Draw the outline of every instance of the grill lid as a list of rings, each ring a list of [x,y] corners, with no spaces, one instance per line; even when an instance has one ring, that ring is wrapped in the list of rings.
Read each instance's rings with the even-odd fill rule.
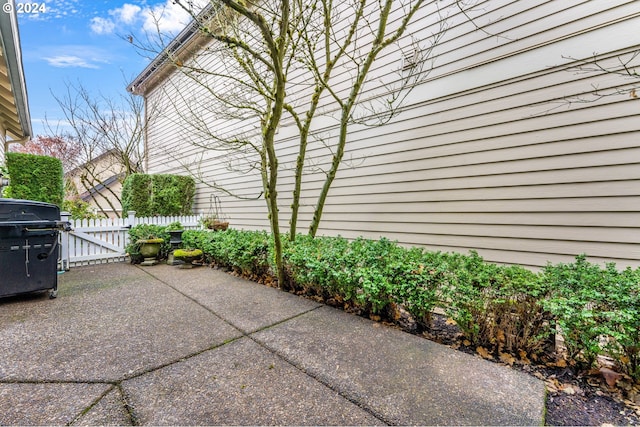
[[[60,209],[57,205],[36,201],[12,199],[0,199],[0,227],[4,223],[27,225],[27,223],[40,226],[56,227],[55,222],[60,219]]]

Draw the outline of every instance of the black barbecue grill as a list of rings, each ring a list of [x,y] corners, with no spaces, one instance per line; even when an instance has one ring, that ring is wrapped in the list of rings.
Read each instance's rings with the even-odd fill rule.
[[[3,297],[32,292],[50,290],[50,297],[54,299],[57,295],[57,267],[59,255],[58,234],[60,230],[68,227],[68,223],[60,221],[60,210],[56,205],[28,200],[0,199],[0,297]]]

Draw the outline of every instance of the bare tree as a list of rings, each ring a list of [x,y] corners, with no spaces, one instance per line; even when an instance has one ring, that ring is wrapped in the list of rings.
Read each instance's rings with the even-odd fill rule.
[[[340,165],[344,163],[344,153],[351,124],[382,125],[398,114],[407,94],[428,75],[430,54],[446,28],[437,6],[430,13],[438,14],[439,27],[429,42],[412,40],[400,47],[402,36],[425,4],[426,0],[265,0],[258,2],[223,0],[212,2],[201,11],[193,8],[190,1],[176,0],[194,18],[192,30],[199,31],[199,42],[185,41],[180,37],[164,47],[161,55],[172,63],[181,78],[173,78],[173,88],[167,88],[160,108],[177,111],[181,121],[189,124],[194,145],[203,151],[226,153],[230,167],[236,170],[257,170],[260,174],[275,246],[275,256],[279,285],[284,287],[277,186],[279,169],[283,169],[276,148],[276,133],[283,120],[292,121],[299,130],[300,138],[295,170],[290,237],[295,238],[307,149],[310,138],[319,139],[332,153],[322,190],[315,205],[315,211],[309,233],[316,235],[325,201]],[[406,50],[403,54],[407,61],[399,62],[395,79],[374,71],[373,65],[382,52],[394,47]],[[314,119],[321,115],[337,117],[338,136],[324,139],[311,131]],[[195,88],[207,98],[192,96]],[[143,41],[138,44],[148,52],[149,44]],[[215,183],[208,183],[215,188],[228,191]]]
[[[304,46],[302,59],[314,79],[314,90],[303,117],[292,108],[288,108],[300,130],[299,152],[296,164],[290,236],[295,238],[305,157],[311,123],[315,116],[321,95],[326,91],[339,109],[339,134],[331,149],[333,157],[322,188],[315,205],[309,233],[312,237],[316,235],[330,188],[343,161],[350,125],[355,123],[372,126],[386,125],[399,112],[403,102],[412,89],[426,78],[431,68],[428,64],[432,51],[446,30],[446,21],[437,8],[439,27],[425,46],[419,40],[412,40],[408,47],[409,52],[403,52],[404,61],[399,63],[398,79],[392,83],[371,79],[371,72],[375,61],[384,50],[394,47],[402,51],[398,42],[415,16],[425,2],[421,0],[407,1],[369,1],[335,2],[331,0],[320,0],[320,18],[322,23],[314,33],[308,30],[313,26],[302,28]],[[344,85],[346,74],[348,91],[341,91],[337,85]],[[390,16],[394,12],[400,15],[393,24]],[[338,24],[346,21],[346,28],[338,30]]]
[[[592,102],[605,97],[623,95],[633,99],[637,99],[640,82],[640,74],[638,70],[640,66],[640,50],[633,50],[618,54],[613,57],[603,58],[595,52],[591,57],[583,59],[578,59],[568,56],[562,57],[573,62],[568,69],[578,75],[586,75],[603,74],[617,76],[618,80],[614,86],[603,88],[592,85],[588,95],[575,97],[571,99],[567,99],[568,102]]]
[[[121,183],[130,174],[142,171],[144,156],[144,130],[154,118],[152,110],[145,113],[143,100],[130,94],[122,95],[118,100],[101,95],[93,95],[81,84],[66,83],[66,93],[53,95],[64,113],[66,121],[63,126],[59,123],[55,128],[49,124],[49,131],[75,142],[81,149],[80,159],[82,163],[70,172],[79,187],[86,190],[102,214],[106,215],[108,210],[117,211],[116,203],[120,204],[121,195],[111,189],[108,180],[118,179]]]

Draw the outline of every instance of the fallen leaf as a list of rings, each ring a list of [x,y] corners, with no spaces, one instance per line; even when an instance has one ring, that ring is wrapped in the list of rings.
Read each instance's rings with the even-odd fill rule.
[[[621,374],[610,369],[605,367],[601,367],[603,368],[600,368],[600,372],[603,376],[609,387],[613,387],[617,384],[616,383],[622,376]]]
[[[471,344],[472,343],[468,340],[465,340],[461,343],[466,346],[470,346]]]
[[[546,378],[545,383],[547,390],[551,393],[556,393],[560,391],[561,387],[557,380],[553,379],[547,379]]]
[[[382,318],[378,315],[372,315],[374,314],[370,315],[370,319],[374,321],[379,322],[381,319]]]
[[[560,359],[555,362],[550,363],[547,365],[552,366],[554,366],[559,368],[563,368],[567,367],[567,363],[565,359]]]
[[[630,97],[633,98],[638,98],[638,96],[636,92],[636,90],[634,87],[630,92]]]
[[[483,358],[485,359],[489,359],[493,360],[493,356],[488,352],[488,350],[483,347],[480,346],[476,348],[476,352]]]
[[[577,392],[575,390],[572,385],[567,385],[562,388],[562,392],[566,394],[573,395]]]
[[[519,350],[519,353],[520,359],[522,363],[527,365],[531,364],[531,361],[528,359],[526,351],[522,350]]]
[[[446,320],[446,324],[449,325],[457,325],[457,323],[454,319],[450,318],[449,318]]]
[[[499,357],[502,362],[511,366],[513,365],[516,360],[511,354],[505,353],[500,353]]]

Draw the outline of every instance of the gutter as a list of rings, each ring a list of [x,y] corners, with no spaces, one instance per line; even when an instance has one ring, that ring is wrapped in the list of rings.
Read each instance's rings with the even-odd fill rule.
[[[195,20],[191,21],[147,67],[127,86],[126,90],[132,94],[141,95],[144,91],[144,84],[163,68],[172,63],[169,56],[174,56],[194,38],[198,34],[198,30],[202,22],[209,19],[218,12],[223,5],[219,2],[210,1],[198,14]]]

